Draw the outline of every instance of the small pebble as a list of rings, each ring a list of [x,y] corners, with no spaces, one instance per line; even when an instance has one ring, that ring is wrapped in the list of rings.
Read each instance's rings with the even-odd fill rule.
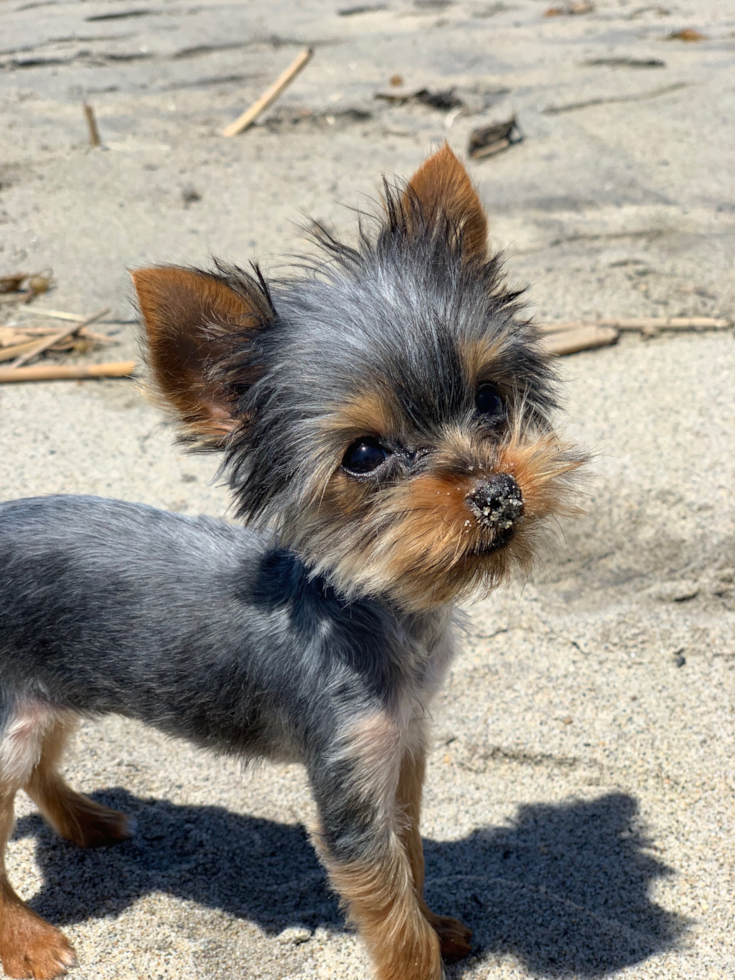
[[[312,934],[310,929],[303,925],[297,925],[284,929],[278,936],[278,941],[284,945],[299,945],[308,942],[311,938]]]
[[[185,207],[187,207],[191,204],[200,201],[202,198],[201,194],[190,184],[188,184],[181,190],[181,197]]]

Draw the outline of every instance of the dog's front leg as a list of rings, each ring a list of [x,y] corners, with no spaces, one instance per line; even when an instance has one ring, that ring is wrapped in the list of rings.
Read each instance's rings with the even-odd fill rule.
[[[403,752],[397,795],[397,802],[403,814],[401,833],[411,868],[414,885],[422,912],[439,936],[442,957],[447,963],[462,958],[470,952],[471,930],[456,918],[437,915],[430,910],[423,896],[424,880],[424,858],[420,827],[421,800],[426,766],[426,740],[423,732],[418,726],[410,748]]]
[[[377,712],[355,720],[337,742],[308,765],[321,823],[314,840],[334,888],[339,894],[368,949],[379,980],[439,980],[443,975],[439,938],[425,916],[415,882],[405,837],[406,816],[398,794],[404,745],[403,733],[387,713]]]

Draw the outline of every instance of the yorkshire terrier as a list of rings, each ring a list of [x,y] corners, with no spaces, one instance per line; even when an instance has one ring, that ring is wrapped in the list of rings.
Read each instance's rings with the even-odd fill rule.
[[[81,847],[110,844],[131,836],[129,819],[74,792],[59,773],[60,758],[77,719],[118,712],[215,751],[304,763],[319,814],[312,838],[330,879],[369,952],[378,980],[440,980],[445,960],[461,957],[470,950],[470,931],[456,919],[435,915],[423,901],[424,867],[419,821],[428,742],[428,708],[454,657],[453,605],[457,599],[485,595],[515,568],[529,566],[540,527],[567,509],[581,453],[554,435],[555,382],[534,325],[521,315],[520,293],[504,286],[500,257],[488,253],[486,214],[463,166],[447,146],[428,159],[405,185],[388,185],[375,229],[363,220],[355,248],[318,229],[319,259],[306,259],[292,278],[268,283],[260,272],[217,264],[214,272],[165,266],[134,272],[153,384],[194,448],[219,451],[244,527],[95,497],[49,496],[0,504],[0,862],[13,825],[14,795],[24,788],[55,831]],[[0,863],[0,958],[9,977],[52,978],[74,964],[74,952],[63,934],[34,913],[15,893]]]

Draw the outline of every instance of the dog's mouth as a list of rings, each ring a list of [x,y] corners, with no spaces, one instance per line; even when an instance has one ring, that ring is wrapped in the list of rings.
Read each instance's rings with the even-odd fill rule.
[[[497,530],[491,541],[482,541],[478,543],[470,550],[470,554],[474,556],[481,557],[490,555],[500,550],[509,544],[515,535],[515,527],[511,526]]]

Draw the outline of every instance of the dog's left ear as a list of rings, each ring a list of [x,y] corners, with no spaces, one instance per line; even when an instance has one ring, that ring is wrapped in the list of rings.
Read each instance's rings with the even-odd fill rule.
[[[470,261],[485,261],[487,257],[487,217],[478,195],[466,170],[446,142],[443,147],[426,160],[411,178],[407,187],[406,196],[418,204],[426,220],[432,223],[444,215],[462,232],[462,254]]]
[[[220,268],[219,274],[178,267],[158,267],[133,271],[132,276],[146,332],[148,362],[155,396],[169,411],[173,411],[187,438],[205,449],[221,449],[238,422],[237,401],[244,388],[256,379],[257,369],[247,361],[253,335],[271,320],[273,312],[265,285],[240,270]],[[227,369],[233,357],[238,360],[235,384]]]

